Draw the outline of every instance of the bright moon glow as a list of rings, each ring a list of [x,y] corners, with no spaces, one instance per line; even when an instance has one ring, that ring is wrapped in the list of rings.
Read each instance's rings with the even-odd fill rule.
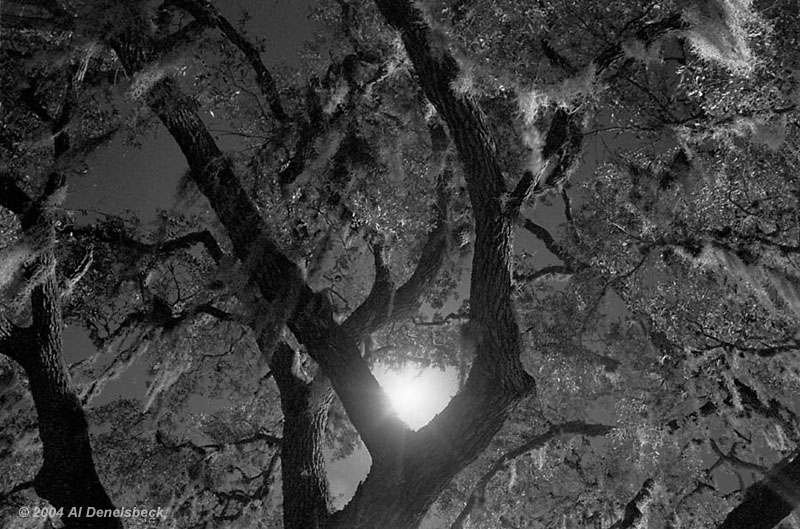
[[[379,363],[375,368],[375,375],[381,385],[391,401],[394,408],[400,419],[413,429],[418,429],[426,424],[445,407],[457,390],[457,377],[454,369],[441,370],[434,368],[421,368],[409,364],[398,370],[393,370]]]

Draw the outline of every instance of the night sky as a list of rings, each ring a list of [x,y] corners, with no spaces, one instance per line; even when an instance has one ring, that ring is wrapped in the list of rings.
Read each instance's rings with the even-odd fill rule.
[[[159,123],[156,128],[137,138],[141,146],[126,145],[123,133],[89,159],[89,170],[86,175],[72,182],[65,208],[74,212],[76,222],[92,221],[102,214],[115,215],[131,210],[144,222],[154,221],[158,210],[171,210],[176,207],[176,192],[178,183],[188,166],[176,143]],[[251,17],[246,26],[250,37],[265,39],[267,52],[262,57],[268,67],[281,64],[298,65],[302,44],[313,37],[314,25],[309,19],[310,8],[307,0],[277,0],[267,1],[251,0],[242,2],[220,1],[215,3],[230,21],[238,21],[244,7]],[[331,463],[329,475],[333,495],[341,502],[349,497],[369,469],[369,456],[363,448],[346,459]],[[133,364],[121,378],[109,381],[102,392],[92,403],[93,407],[105,405],[119,398],[143,399],[147,388],[147,361],[138,361]],[[88,356],[94,347],[83,329],[72,327],[64,331],[66,361],[72,363]],[[211,402],[199,398],[192,401],[197,411],[209,412],[225,403]],[[223,148],[236,148],[227,136],[219,138]],[[124,100],[126,85],[122,83],[119,96],[124,105],[131,105]],[[204,115],[210,122],[214,119]]]
[[[143,220],[153,220],[158,209],[170,210],[175,204],[176,184],[188,166],[177,145],[160,124],[156,130],[150,131],[140,138],[141,147],[125,145],[123,134],[89,159],[89,174],[71,183],[70,194],[65,205],[66,209],[85,209],[110,214],[118,214],[125,210],[135,211]],[[308,0],[222,1],[215,3],[229,20],[238,21],[241,17],[242,9],[246,9],[251,18],[245,27],[252,38],[265,38],[267,52],[262,56],[268,67],[282,63],[293,65],[298,64],[302,44],[313,37],[314,25],[309,19],[310,8]],[[120,87],[119,98],[126,98],[124,82]]]
[[[89,173],[73,182],[65,206],[69,210],[87,210],[88,216],[79,211],[74,212],[76,222],[92,221],[99,214],[117,215],[127,211],[133,212],[144,222],[154,221],[158,210],[176,209],[176,193],[178,182],[188,167],[176,143],[162,125],[158,125],[137,138],[141,146],[126,145],[123,134],[89,158]],[[251,17],[246,27],[251,37],[266,38],[267,50],[263,58],[268,67],[281,64],[298,65],[302,44],[313,37],[314,25],[308,18],[310,9],[308,0],[297,1],[281,0],[265,1],[251,0],[244,2],[222,1],[215,3],[231,21],[239,21],[242,8],[246,8]],[[341,505],[348,499],[369,469],[369,456],[363,447],[348,458],[330,463],[329,478],[336,503]],[[138,361],[133,364],[121,378],[109,381],[100,395],[92,402],[92,406],[102,406],[120,398],[144,399],[147,388],[147,361]],[[85,332],[77,327],[65,330],[65,353],[68,363],[87,357],[93,347]],[[519,229],[517,248],[537,253],[543,266],[557,261],[532,234]],[[535,220],[551,229],[562,221],[562,207],[557,201],[552,206],[542,205],[536,210]],[[224,403],[193,399],[196,410],[208,412]],[[451,372],[433,375],[441,379],[443,384],[454,385],[456,376]],[[217,138],[223,148],[236,148],[229,136]],[[122,105],[131,107],[122,83],[118,94]],[[437,527],[438,519],[433,513],[422,528]],[[468,280],[460,290],[465,296],[468,291]],[[214,119],[206,113],[204,117],[211,123]],[[451,390],[442,387],[443,393]]]

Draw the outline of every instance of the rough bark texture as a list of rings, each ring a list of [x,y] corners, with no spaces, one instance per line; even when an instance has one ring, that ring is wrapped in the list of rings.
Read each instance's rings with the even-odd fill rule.
[[[379,265],[376,284],[368,301],[382,307],[380,312],[357,312],[351,324],[337,325],[326,297],[311,291],[301,278],[298,268],[273,244],[267,227],[192,106],[170,78],[158,82],[147,95],[148,104],[169,130],[187,158],[193,178],[228,231],[236,256],[248,265],[264,299],[283,308],[269,324],[279,328],[284,321],[326,374],[373,458],[373,468],[351,503],[326,523],[317,517],[326,495],[319,480],[304,482],[298,474],[296,488],[316,503],[305,522],[291,514],[290,527],[378,527],[416,527],[445,485],[483,450],[502,425],[513,405],[532,391],[535,384],[520,366],[520,335],[511,301],[510,259],[513,215],[503,210],[500,199],[505,190],[492,139],[479,108],[467,99],[454,96],[449,85],[458,72],[453,57],[434,58],[428,40],[428,29],[410,3],[379,3],[388,21],[400,30],[425,92],[444,119],[464,164],[477,227],[471,296],[472,324],[481,329],[476,358],[464,389],[431,424],[414,434],[395,417],[387,398],[362,358],[357,343],[360,337],[394,314],[395,299],[400,298],[396,314],[406,313],[441,261],[441,253],[427,252],[416,274],[394,294]],[[308,433],[322,426],[308,396],[290,397],[290,392],[301,389],[287,384],[284,411],[294,416],[286,424],[307,429],[298,437],[300,449],[286,456],[305,455],[288,467],[315,469],[315,439]],[[114,45],[128,72],[136,71],[149,54],[131,34]],[[429,244],[440,242],[444,229],[435,230]]]
[[[34,480],[34,491],[55,507],[64,510],[64,528],[87,529],[118,529],[123,526],[117,517],[71,517],[67,515],[73,507],[82,508],[85,516],[88,507],[99,509],[115,509],[100,480],[93,463],[87,422],[79,400],[71,386],[70,377],[62,352],[62,335],[61,296],[55,275],[55,258],[52,252],[54,236],[52,220],[43,204],[48,195],[35,202],[26,198],[15,203],[10,202],[8,197],[25,198],[24,192],[16,188],[18,192],[0,199],[0,205],[20,214],[24,233],[42,244],[38,254],[27,274],[28,280],[35,283],[31,296],[31,326],[19,328],[0,316],[0,352],[19,363],[27,375],[37,414],[39,433],[43,448],[43,463]]]
[[[62,329],[61,292],[56,278],[55,235],[53,212],[54,204],[66,185],[66,177],[58,169],[58,164],[70,155],[70,138],[67,126],[72,116],[76,95],[70,77],[72,71],[68,66],[64,72],[67,77],[66,90],[57,112],[51,115],[32,93],[27,104],[42,122],[48,125],[53,135],[53,161],[55,169],[50,172],[41,193],[32,199],[20,188],[12,176],[4,173],[0,174],[0,205],[18,216],[23,234],[33,248],[22,278],[30,292],[31,324],[26,327],[16,326],[0,314],[0,352],[17,362],[26,373],[36,410],[39,433],[43,449],[43,462],[34,479],[34,491],[57,509],[63,509],[62,520],[66,529],[122,528],[121,521],[115,517],[84,517],[89,507],[104,510],[115,508],[97,475],[93,460],[87,422],[80,402],[72,387],[62,348]],[[73,508],[80,508],[82,516],[68,516]]]
[[[623,516],[619,521],[612,525],[609,529],[632,529],[639,526],[639,522],[641,521],[645,514],[644,510],[651,499],[655,483],[653,479],[647,479],[632,500],[626,504]]]
[[[175,139],[188,161],[193,179],[208,200],[227,231],[237,257],[250,266],[251,277],[265,300],[272,303],[272,317],[257,331],[262,352],[269,353],[284,322],[319,364],[343,403],[351,420],[376,461],[396,460],[410,431],[393,413],[388,399],[361,357],[358,342],[387,321],[409,316],[419,306],[421,295],[433,279],[444,258],[446,232],[445,175],[437,187],[439,214],[416,271],[408,281],[395,292],[385,270],[377,263],[376,283],[370,296],[343,326],[337,324],[325,295],[313,293],[302,280],[299,269],[281,253],[270,238],[270,231],[200,119],[192,102],[182,95],[172,80],[164,79],[156,84],[147,95],[147,102]],[[321,466],[315,460],[323,422],[320,418],[327,399],[312,395],[319,381],[307,382],[294,380],[285,377],[280,385],[286,418],[285,447],[294,445],[289,439],[295,435],[299,449],[287,452],[284,464],[285,493],[310,500],[303,508],[317,514],[327,508],[326,487]],[[152,55],[139,35],[126,33],[112,43],[125,67],[132,73],[142,66],[146,57]],[[324,525],[318,515],[303,513],[289,506],[286,527],[314,527]],[[278,365],[286,363],[290,353],[280,345],[281,359],[275,359]]]
[[[743,501],[730,512],[718,529],[769,529],[774,527],[800,505],[800,455],[796,450],[791,456],[774,467],[765,478],[749,487],[745,493]]]
[[[503,210],[501,198],[506,191],[494,148],[494,141],[478,107],[466,97],[457,97],[450,88],[458,72],[455,59],[439,50],[433,54],[429,39],[430,34],[418,11],[407,2],[391,2],[377,1],[379,9],[390,24],[399,30],[424,92],[445,121],[464,165],[476,226],[476,237],[470,293],[471,323],[480,329],[475,361],[464,388],[433,421],[416,433],[407,432],[400,438],[393,438],[390,450],[382,450],[377,458],[373,449],[373,467],[349,504],[332,518],[330,527],[354,528],[386,526],[396,528],[409,528],[418,526],[431,504],[454,475],[481,453],[502,425],[514,404],[534,390],[533,381],[522,368],[519,357],[521,351],[519,331],[511,302],[510,266],[512,215]]]
[[[446,51],[432,46],[430,29],[413,3],[407,0],[375,0],[387,22],[399,31],[423,92],[445,122],[464,167],[477,229],[470,292],[470,323],[478,336],[473,367],[462,390],[439,416],[418,432],[412,432],[393,415],[388,400],[360,355],[358,343],[385,323],[410,316],[418,308],[421,293],[434,278],[444,256],[446,214],[440,214],[415,272],[406,284],[395,290],[379,249],[375,253],[376,280],[369,297],[342,326],[335,322],[328,298],[309,289],[299,268],[276,246],[267,225],[196,111],[196,104],[182,93],[173,78],[160,79],[147,91],[146,102],[176,140],[189,164],[191,176],[225,227],[237,258],[245,264],[267,310],[254,327],[262,352],[268,356],[277,348],[271,363],[281,392],[285,423],[283,452],[286,529],[323,527],[352,529],[384,527],[399,529],[416,527],[447,482],[484,450],[516,404],[536,389],[520,362],[521,340],[511,296],[510,258],[515,217],[537,180],[528,173],[511,194],[505,187],[492,135],[479,106],[466,95],[455,94],[451,87],[459,74],[456,60]],[[37,491],[57,506],[74,504],[111,506],[94,470],[83,411],[69,387],[69,377],[60,354],[60,317],[54,280],[49,275],[33,292],[34,326],[22,330],[0,319],[0,350],[18,361],[29,374],[45,446],[45,463],[36,480]],[[271,77],[253,46],[213,8],[192,0],[175,0],[197,18],[170,38],[151,41],[145,18],[121,22],[129,26],[102,38],[112,46],[129,74],[140,72],[152,58],[196,32],[198,25],[215,26],[244,53],[277,120],[289,121]],[[373,467],[351,502],[342,511],[331,516],[320,446],[332,386],[373,457]],[[742,505],[732,512],[722,527],[764,527],[765,511],[784,516],[797,502],[797,458],[775,470],[766,480],[752,487]],[[576,117],[562,112],[553,120],[543,156],[560,158],[553,175],[566,174],[581,145]],[[322,368],[323,376],[305,376],[298,371],[297,353],[277,339],[286,325]],[[308,124],[281,182],[288,185],[299,175],[317,129]],[[632,34],[646,44],[684,25],[679,15],[643,25]],[[54,8],[52,18],[14,17],[11,25],[71,29],[70,13]],[[620,45],[611,45],[594,60],[598,74],[623,68],[627,60]],[[31,203],[0,179],[0,196],[19,203],[9,208],[16,213],[27,212]],[[631,524],[651,487],[648,483],[629,506]],[[562,58],[543,40],[544,55],[557,64]],[[560,273],[574,272],[578,264],[564,258]],[[557,249],[551,237],[547,248]]]
[[[329,408],[332,398],[329,381],[323,376],[304,378],[298,371],[296,354],[287,343],[280,343],[273,354],[271,365],[281,396],[281,404],[284,417],[283,440],[281,447],[284,527],[288,528],[303,527],[322,527],[330,509],[330,499],[322,449]]]
[[[72,507],[82,507],[84,514],[89,506],[99,509],[115,509],[113,504],[102,486],[94,466],[86,419],[78,398],[71,387],[68,371],[62,355],[60,297],[53,278],[48,278],[43,285],[36,287],[32,297],[34,316],[32,339],[33,348],[20,356],[19,361],[28,377],[37,413],[39,431],[43,447],[43,464],[34,481],[34,487],[37,494],[58,508],[63,508],[66,514]],[[118,518],[76,518],[65,516],[63,520],[66,528],[121,528],[122,524]]]
[[[217,26],[230,42],[238,48],[244,55],[256,76],[258,85],[270,108],[274,117],[281,123],[285,123],[289,118],[284,110],[280,100],[276,85],[270,73],[261,60],[259,50],[248,40],[210,3],[193,0],[173,0],[176,4],[190,13],[200,22],[209,26]]]

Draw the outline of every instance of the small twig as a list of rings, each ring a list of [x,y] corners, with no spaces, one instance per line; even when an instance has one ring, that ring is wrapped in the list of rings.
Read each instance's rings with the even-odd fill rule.
[[[32,480],[19,483],[6,492],[0,493],[0,505],[7,504],[10,497],[19,493],[25,490],[32,489],[34,486],[34,481]]]

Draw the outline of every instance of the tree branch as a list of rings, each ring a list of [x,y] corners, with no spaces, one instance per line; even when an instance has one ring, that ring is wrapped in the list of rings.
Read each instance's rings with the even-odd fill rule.
[[[632,34],[633,37],[640,41],[646,46],[653,44],[660,37],[670,32],[686,29],[687,25],[684,21],[680,13],[676,13],[661,19],[643,24],[636,29]],[[620,60],[624,60],[625,56],[623,45],[625,35],[621,37],[618,42],[610,45],[599,53],[593,61],[596,67],[598,76],[611,67]]]
[[[350,418],[374,458],[381,459],[398,450],[409,428],[394,415],[388,398],[361,357],[356,342],[334,321],[332,308],[325,294],[313,292],[305,282],[300,268],[283,253],[272,238],[269,227],[235,173],[231,161],[224,157],[196,110],[194,103],[184,96],[173,79],[166,77],[155,84],[146,96],[148,105],[164,124],[181,149],[189,164],[192,178],[206,198],[230,237],[235,256],[242,262],[269,307],[255,332],[263,353],[272,352],[285,323],[330,378]],[[125,68],[131,73],[144,64],[141,57],[146,57],[147,40],[137,41],[140,35],[127,33],[119,36],[122,40],[111,43]]]
[[[511,192],[507,210],[507,214],[513,218],[517,216],[521,207],[527,200],[537,185],[541,175],[534,175],[531,171],[526,170],[512,192]]]
[[[313,374],[313,365],[307,370],[298,353],[285,342],[279,342],[270,363],[281,397],[281,407],[284,415],[283,434],[284,441],[281,446],[284,526],[288,528],[317,527],[329,514],[330,495],[323,454],[323,447],[329,407],[333,397],[329,379],[319,372]]]
[[[448,324],[453,321],[459,321],[463,322],[468,320],[468,315],[463,314],[459,313],[451,313],[441,319],[429,321],[419,320],[415,319],[413,324],[420,326],[443,326]]]
[[[196,244],[202,244],[210,256],[215,262],[219,263],[225,254],[210,231],[204,230],[190,233],[168,240],[151,243],[140,241],[132,237],[120,226],[107,224],[95,225],[97,226],[75,227],[72,232],[78,235],[85,235],[96,241],[124,246],[135,250],[141,254],[169,254],[189,248]]]
[[[610,529],[633,529],[643,517],[645,508],[651,500],[655,483],[653,479],[648,478],[643,484],[640,490],[631,501],[626,504],[623,518],[608,528]]]
[[[407,281],[397,289],[390,320],[394,322],[409,318],[418,310],[421,303],[423,294],[428,290],[442,267],[448,248],[447,242],[449,230],[448,225],[448,216],[450,197],[448,186],[453,177],[453,173],[449,161],[445,161],[446,165],[437,177],[435,189],[436,197],[435,209],[436,213],[435,224],[429,233],[416,267],[414,271]],[[434,125],[429,128],[434,155],[443,155],[449,145],[449,140],[441,125]]]
[[[3,492],[0,492],[0,505],[8,504],[9,503],[8,499],[12,496],[26,490],[34,488],[34,480],[29,480],[17,484],[7,491]]]
[[[537,224],[528,218],[524,216],[522,219],[523,227],[543,243],[548,251],[561,260],[565,262],[570,261],[571,258],[561,245],[555,241],[554,237],[549,232],[547,229]]]
[[[0,2],[0,25],[6,30],[33,30],[51,32],[69,31],[74,29],[74,20],[70,13],[60,7],[57,2],[40,2],[39,8],[43,8],[46,13],[36,10],[32,12],[23,9],[22,13],[10,11],[16,6],[11,2]]]
[[[741,459],[734,455],[733,447],[727,454],[721,450],[714,439],[710,439],[710,446],[715,453],[720,459],[722,461],[729,463],[731,466],[763,474],[767,472],[767,469],[763,466],[748,462]]]
[[[539,239],[545,246],[547,250],[564,263],[564,267],[546,267],[540,271],[532,273],[532,277],[524,276],[524,279],[528,281],[539,278],[549,273],[569,274],[578,272],[587,266],[577,260],[559,243],[555,239],[549,231],[528,218],[524,217],[521,220],[524,228]]]
[[[493,372],[489,378],[501,383],[511,393],[527,394],[533,387],[533,381],[519,365],[519,332],[511,305],[511,282],[509,262],[511,251],[511,229],[501,204],[505,186],[497,158],[495,142],[481,110],[468,94],[454,94],[452,86],[459,76],[459,68],[453,56],[445,50],[432,48],[431,32],[418,9],[408,1],[376,0],[376,4],[388,23],[400,32],[405,48],[414,66],[421,88],[446,123],[460,157],[464,163],[465,175],[475,218],[476,238],[470,294],[471,317],[482,325],[495,328],[497,332],[487,336],[479,350],[473,368],[476,375],[483,369],[484,362],[491,363],[493,367],[482,375]]]
[[[67,278],[64,286],[61,292],[61,299],[64,300],[70,296],[75,286],[85,275],[90,269],[93,262],[93,247],[90,247],[74,271]]]
[[[515,274],[514,278],[516,282],[525,283],[530,283],[551,275],[572,275],[576,273],[576,271],[570,267],[558,265],[550,265],[552,266],[547,266],[528,274]]]
[[[392,310],[395,291],[390,270],[383,257],[383,243],[377,242],[372,244],[372,249],[375,272],[375,278],[370,292],[367,297],[345,321],[342,325],[343,329],[353,337],[356,341],[360,341],[383,324]]]
[[[265,97],[274,116],[280,123],[287,123],[289,118],[282,106],[275,82],[271,74],[262,61],[258,49],[225,18],[210,2],[193,0],[173,0],[174,3],[187,11],[199,21],[210,26],[216,26],[230,42],[242,52],[255,73],[257,81],[262,93]]]
[[[568,194],[566,189],[562,189],[561,194],[562,200],[564,204],[564,214],[566,219],[568,223],[572,224],[574,221],[572,211],[571,200]]]
[[[276,447],[282,444],[281,438],[264,431],[257,431],[250,435],[227,443],[212,443],[200,445],[188,441],[181,443],[173,443],[169,442],[162,430],[157,430],[155,436],[155,440],[157,444],[170,451],[176,452],[185,449],[191,450],[204,458],[211,451],[218,451],[233,446],[243,446],[252,444],[262,442],[271,447]]]
[[[490,482],[495,476],[509,467],[510,463],[533,450],[543,447],[552,440],[568,435],[603,436],[614,430],[614,426],[584,423],[579,421],[575,421],[551,426],[547,432],[534,436],[518,446],[502,454],[479,479],[474,487],[466,504],[449,529],[464,529],[472,512],[477,505],[485,501],[485,492]]]
[[[446,166],[437,177],[435,189],[436,196],[434,225],[429,233],[416,267],[409,279],[395,291],[389,275],[389,269],[383,262],[382,255],[375,255],[376,271],[381,270],[380,274],[376,273],[376,279],[369,297],[355,310],[343,325],[348,332],[357,340],[362,340],[382,326],[409,318],[418,310],[422,302],[422,297],[435,279],[444,261],[447,252],[448,216],[450,194],[447,187],[452,177],[452,171],[447,161]],[[430,132],[434,155],[443,155],[449,145],[449,140],[442,125],[431,125]]]
[[[535,389],[534,381],[525,371],[520,361],[521,338],[512,302],[510,262],[513,221],[504,212],[506,192],[493,138],[482,112],[468,95],[453,93],[452,86],[459,75],[458,66],[452,55],[440,47],[433,49],[430,30],[418,9],[408,0],[376,0],[377,7],[388,23],[399,31],[423,91],[445,122],[462,161],[476,227],[476,238],[470,289],[471,324],[478,330],[475,359],[463,389],[434,420],[411,436],[397,430],[395,437],[400,443],[390,457],[374,457],[371,471],[351,502],[333,517],[332,525],[342,527],[357,527],[368,508],[371,516],[394,528],[415,527],[445,484],[460,470],[481,453],[504,423],[512,406]],[[386,477],[402,475],[402,492],[396,491],[398,481]],[[390,480],[393,494],[385,494]]]
[[[797,450],[773,467],[763,479],[748,488],[741,503],[731,511],[717,529],[771,529],[792,512],[800,503],[800,452]]]
[[[542,148],[541,157],[546,163],[541,178],[537,178],[532,192],[534,196],[542,196],[556,189],[560,190],[571,175],[581,155],[584,137],[580,121],[580,114],[558,107],[555,112],[545,137],[545,142]]]

